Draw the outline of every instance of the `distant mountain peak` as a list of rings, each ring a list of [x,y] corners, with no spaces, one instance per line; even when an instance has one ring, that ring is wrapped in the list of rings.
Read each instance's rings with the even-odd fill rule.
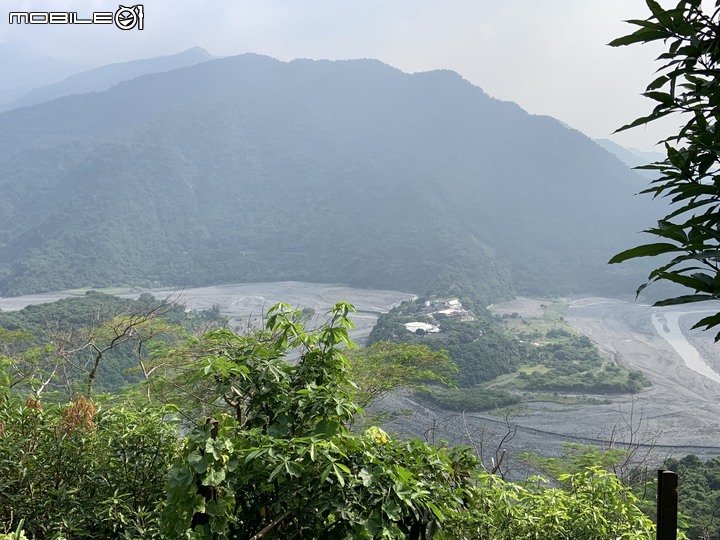
[[[184,51],[171,55],[122,62],[111,64],[74,74],[58,82],[31,90],[21,98],[0,106],[0,111],[41,103],[69,95],[103,91],[121,82],[140,76],[149,74],[169,71],[211,60],[217,58],[201,47],[196,46]]]
[[[23,49],[4,43],[0,43],[0,68],[2,72],[2,78],[0,78],[0,91],[17,90],[16,92],[7,92],[8,98],[0,94],[0,99],[7,101],[20,95],[29,88],[53,83],[75,73],[88,69],[88,67],[64,62],[48,56],[35,54]]]
[[[663,160],[666,156],[659,152],[649,152],[629,147],[624,147],[609,139],[595,139],[595,142],[603,148],[613,154],[630,167],[636,167]],[[655,173],[649,173],[652,175]]]

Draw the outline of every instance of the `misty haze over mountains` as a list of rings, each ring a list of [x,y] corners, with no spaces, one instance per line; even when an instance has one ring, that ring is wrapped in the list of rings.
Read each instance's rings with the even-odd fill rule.
[[[85,71],[89,67],[69,64],[55,59],[43,57],[38,58],[28,53],[16,49],[4,43],[0,43],[0,64],[4,76],[0,80],[0,105],[19,98],[33,88],[47,85],[60,81],[73,74]]]
[[[282,62],[253,54],[217,59],[198,48],[170,57],[111,65],[72,76],[18,97],[0,117],[0,294],[10,295],[70,288],[116,285],[193,285],[213,283],[289,279],[419,291],[445,276],[468,278],[481,283],[488,300],[513,294],[629,293],[645,276],[630,266],[606,267],[608,257],[636,242],[635,234],[663,210],[635,195],[646,181],[593,141],[549,117],[530,116],[515,104],[494,99],[449,70],[410,75],[374,60]]]
[[[131,79],[146,74],[164,72],[206,61],[215,58],[203,48],[195,47],[174,55],[112,64],[70,75],[56,82],[31,89],[21,97],[11,100],[0,100],[0,111],[41,103],[67,95],[104,91],[122,81]],[[44,71],[44,67],[40,66],[32,71]],[[31,71],[23,68],[23,73]]]

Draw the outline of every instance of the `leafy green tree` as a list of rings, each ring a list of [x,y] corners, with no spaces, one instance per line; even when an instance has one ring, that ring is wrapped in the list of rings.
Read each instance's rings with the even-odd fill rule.
[[[198,363],[203,373],[213,381],[215,396],[233,410],[233,415],[222,414],[197,426],[188,436],[187,444],[170,471],[167,507],[162,517],[168,537],[210,538],[426,538],[434,535],[446,517],[464,508],[471,488],[467,477],[478,461],[467,451],[432,447],[417,440],[409,441],[393,440],[376,427],[358,435],[348,430],[360,408],[352,402],[353,386],[348,379],[349,365],[343,349],[353,346],[348,337],[352,307],[342,303],[332,309],[328,323],[309,333],[298,320],[303,314],[281,303],[270,310],[265,332],[243,338],[224,331],[206,335],[197,351],[205,351]],[[283,358],[294,350],[300,355],[296,364]]]
[[[172,409],[165,407],[128,405],[96,410],[96,404],[82,397],[62,406],[30,398],[24,403],[15,396],[0,397],[0,531],[12,531],[22,527],[29,537],[39,540],[52,538],[95,539],[157,538],[159,534],[157,515],[165,497],[165,479],[172,458],[177,451],[178,439],[174,424],[167,419]]]
[[[448,526],[449,532],[448,538],[467,540],[533,540],[537,539],[564,540],[602,540],[606,539],[639,540],[651,540],[655,538],[654,524],[637,508],[637,497],[612,474],[598,467],[590,467],[573,474],[559,475],[560,487],[554,487],[546,480],[540,477],[531,478],[526,484],[509,483],[494,475],[481,474],[471,511],[454,515]]]
[[[223,323],[216,312],[186,313],[185,307],[168,299],[159,300],[146,293],[136,300],[121,298],[89,290],[84,296],[67,298],[51,303],[30,306],[15,312],[0,313],[0,364],[8,364],[9,381],[5,383],[20,393],[32,392],[37,395],[47,391],[62,392],[70,398],[79,391],[88,398],[96,391],[118,390],[132,382],[149,378],[157,367],[148,356],[157,343],[184,339],[188,331],[195,331],[196,322],[202,328]]]
[[[349,352],[351,378],[357,388],[353,399],[363,408],[391,391],[403,388],[408,389],[424,388],[428,382],[450,383],[458,370],[445,351],[434,351],[425,345],[408,343],[376,342],[370,346]]]
[[[612,472],[624,461],[628,454],[628,450],[618,449],[602,450],[594,446],[571,443],[564,443],[562,455],[555,457],[547,457],[532,453],[519,454],[518,458],[540,471],[541,474],[553,480],[557,480],[561,475],[576,474],[593,467],[599,467]]]
[[[650,283],[664,280],[692,289],[694,293],[668,298],[655,305],[671,305],[720,298],[720,132],[717,125],[720,118],[720,1],[716,0],[712,9],[700,0],[681,0],[674,8],[664,9],[654,0],[646,0],[652,15],[644,20],[627,21],[639,28],[635,32],[612,41],[609,45],[616,46],[662,41],[667,44],[667,50],[657,58],[663,62],[658,75],[647,87],[644,95],[656,103],[652,113],[622,127],[619,131],[646,124],[670,115],[680,115],[685,123],[678,132],[663,140],[668,157],[663,161],[642,167],[656,172],[658,176],[643,193],[669,199],[672,211],[646,232],[661,240],[635,247],[614,256],[609,262],[618,263],[632,258],[671,255],[671,259],[651,272],[646,283],[640,286],[638,293]],[[697,322],[696,327],[712,328],[720,324],[720,312]]]
[[[30,388],[35,396],[39,397],[55,378],[60,366],[60,362],[49,360],[48,356],[56,358],[54,345],[41,345],[33,343],[33,336],[27,332],[20,330],[10,330],[0,327],[0,394],[18,387]]]

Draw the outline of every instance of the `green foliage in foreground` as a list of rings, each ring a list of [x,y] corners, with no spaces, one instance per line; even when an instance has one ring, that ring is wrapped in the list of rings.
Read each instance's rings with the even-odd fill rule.
[[[164,518],[167,536],[178,537],[193,529],[195,538],[249,538],[266,529],[266,538],[416,538],[435,535],[444,519],[468,509],[465,502],[473,488],[468,475],[478,461],[466,451],[436,448],[417,440],[390,440],[380,429],[361,435],[342,430],[334,435],[315,430],[302,437],[274,437],[257,430],[238,430],[234,419],[226,416],[220,418],[215,437],[212,425],[197,428],[189,435],[186,449],[171,470],[168,505]],[[209,499],[198,498],[198,478],[207,489]]]
[[[329,322],[313,332],[304,329],[301,312],[281,304],[270,310],[265,331],[243,337],[218,329],[175,349],[183,360],[173,366],[181,376],[174,382],[203,390],[196,398],[210,401],[215,418],[198,417],[182,441],[167,418],[179,409],[141,405],[95,409],[94,403],[81,397],[66,406],[42,405],[32,398],[22,405],[15,396],[3,397],[0,406],[0,530],[41,540],[161,538],[212,539],[275,539],[314,538],[363,539],[545,539],[602,540],[651,538],[652,525],[636,507],[633,495],[613,476],[593,466],[563,479],[559,487],[537,480],[525,485],[507,483],[485,472],[469,449],[438,447],[416,440],[395,439],[376,427],[357,434],[350,429],[361,410],[353,400],[355,393],[345,352],[354,346],[348,337],[352,307],[341,302],[329,314]]]
[[[679,512],[686,517],[688,529],[687,533],[688,537],[694,540],[720,536],[720,456],[704,461],[694,455],[689,455],[679,459],[669,459],[663,464],[664,468],[676,472],[681,480],[678,486],[678,502]],[[655,485],[646,492],[651,493]]]
[[[486,540],[524,540],[549,539],[598,540],[602,539],[651,540],[655,538],[654,524],[637,508],[637,498],[612,474],[599,467],[591,467],[573,475],[560,475],[561,487],[555,487],[542,477],[535,477],[524,485],[508,483],[493,475],[481,475],[475,495],[478,499],[474,506],[475,511],[457,515],[448,528],[448,538]]]
[[[347,362],[341,348],[347,341],[348,307],[340,304],[331,314],[331,321],[318,331],[309,333],[293,319],[299,315],[286,306],[273,309],[268,320],[268,333],[256,341],[228,341],[226,336],[209,337],[213,354],[200,359],[197,366],[216,381],[216,391],[235,411],[194,428],[170,472],[168,504],[163,515],[164,528],[169,537],[214,538],[365,538],[567,538],[582,539],[651,538],[652,524],[634,505],[634,498],[613,476],[593,468],[567,480],[563,490],[542,485],[523,487],[506,483],[480,471],[476,458],[465,449],[437,448],[418,441],[394,441],[380,430],[372,429],[359,436],[346,428],[357,408],[348,398]],[[291,365],[281,358],[289,349],[299,349],[300,361]]]
[[[205,350],[213,353],[197,360],[197,365],[216,382],[215,391],[233,409],[234,415],[219,415],[215,421],[198,426],[189,434],[186,446],[170,471],[167,507],[163,515],[164,528],[168,537],[219,538],[250,538],[262,532],[264,538],[297,537],[322,538],[419,538],[434,534],[447,515],[464,510],[471,486],[468,478],[477,461],[467,452],[435,448],[419,441],[393,441],[378,431],[359,436],[348,429],[359,409],[351,400],[352,388],[347,376],[349,364],[341,349],[352,344],[348,337],[350,305],[340,304],[330,313],[330,321],[318,330],[310,333],[297,321],[301,313],[281,304],[269,312],[266,332],[254,337],[234,339],[223,331],[206,336]],[[288,363],[283,357],[294,348],[301,356],[296,364]]]
[[[720,218],[720,176],[717,169],[720,164],[720,140],[718,128],[720,111],[720,1],[681,0],[673,8],[665,9],[654,0],[646,0],[651,16],[644,20],[627,21],[638,28],[631,34],[615,39],[609,45],[618,46],[661,41],[668,47],[658,58],[662,64],[643,95],[655,101],[655,107],[649,115],[637,119],[618,131],[640,126],[670,115],[681,116],[684,124],[664,141],[667,159],[641,168],[657,173],[657,177],[642,193],[667,198],[672,205],[669,214],[657,222],[657,226],[646,229],[658,241],[629,249],[614,256],[609,262],[616,263],[635,258],[660,256],[659,266],[650,273],[647,282],[639,287],[638,294],[650,283],[661,281],[673,283],[688,289],[687,293],[658,302],[654,305],[673,305],[720,298],[720,234],[717,229]],[[701,319],[694,327],[709,329],[720,325],[720,312]]]
[[[80,398],[67,405],[42,404],[29,398],[26,405],[14,398],[0,399],[0,531],[14,530],[22,521],[24,530],[30,538],[94,539],[99,538],[157,538],[159,530],[157,518],[159,509],[163,504],[166,473],[179,442],[175,427],[167,421],[168,408],[135,404],[96,410],[93,402]]]

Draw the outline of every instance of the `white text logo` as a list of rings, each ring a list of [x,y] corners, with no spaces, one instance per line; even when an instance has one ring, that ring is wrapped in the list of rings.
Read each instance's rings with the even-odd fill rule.
[[[80,15],[76,12],[9,12],[9,24],[29,24],[33,25],[50,24],[113,24],[121,30],[144,29],[144,5],[124,6],[120,5],[115,12],[95,12],[86,16]]]

